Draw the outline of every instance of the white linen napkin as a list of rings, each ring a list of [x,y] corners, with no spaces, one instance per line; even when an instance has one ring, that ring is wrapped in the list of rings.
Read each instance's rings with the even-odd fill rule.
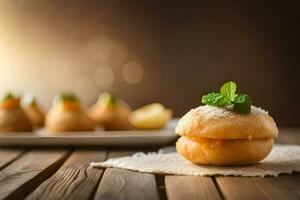
[[[125,169],[141,172],[165,174],[185,175],[200,176],[206,176],[221,175],[226,176],[230,175],[235,176],[258,176],[262,177],[267,176],[277,176],[284,173],[289,174],[295,171],[300,172],[300,145],[275,145],[270,155],[258,164],[249,166],[228,166],[224,167],[205,165],[197,165],[185,159],[175,151],[175,147],[170,147],[162,149],[156,152],[146,154],[141,152],[136,153],[132,156],[117,158],[113,158],[103,162],[93,162],[90,164],[94,167],[109,167]]]

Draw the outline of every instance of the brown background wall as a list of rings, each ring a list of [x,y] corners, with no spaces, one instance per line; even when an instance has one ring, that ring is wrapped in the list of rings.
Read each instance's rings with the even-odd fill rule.
[[[280,125],[300,125],[300,120],[297,114],[300,110],[299,100],[300,72],[298,59],[300,41],[297,5],[287,3],[243,1],[238,2],[222,1],[134,1],[66,0],[62,1],[44,0],[9,1],[1,0],[0,8],[0,91],[13,90],[24,93],[30,92],[38,95],[45,106],[49,106],[53,95],[62,90],[72,90],[79,94],[85,103],[91,104],[102,91],[108,90],[126,99],[134,108],[155,101],[161,102],[172,108],[177,116],[200,104],[201,95],[213,90],[217,90],[220,84],[227,80],[235,80],[239,86],[239,91],[248,93],[252,96],[254,104],[267,109]],[[142,68],[128,73],[134,77],[143,75],[136,84],[128,83],[123,76],[124,65],[129,62],[137,63]]]

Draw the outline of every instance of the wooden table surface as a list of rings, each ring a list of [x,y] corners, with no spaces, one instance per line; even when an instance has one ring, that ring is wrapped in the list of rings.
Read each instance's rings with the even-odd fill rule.
[[[0,199],[77,199],[152,199],[169,199],[173,200],[194,199],[286,199],[300,199],[300,173],[294,173],[290,175],[281,175],[278,177],[256,178],[236,177],[224,177],[220,176],[208,177],[204,177],[161,175],[142,173],[125,170],[108,168],[109,169],[96,169],[89,166],[90,161],[102,161],[109,158],[130,155],[137,151],[149,151],[149,149],[118,149],[104,148],[100,149],[68,148],[51,149],[43,148],[29,148],[0,148]],[[300,129],[281,129],[278,143],[300,144]]]

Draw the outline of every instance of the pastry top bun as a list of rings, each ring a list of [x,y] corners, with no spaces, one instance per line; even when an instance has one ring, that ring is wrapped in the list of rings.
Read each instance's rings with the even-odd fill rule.
[[[206,106],[200,106],[196,108],[191,110],[182,117],[179,121],[175,131],[178,135],[197,138],[198,137],[202,137],[220,139],[249,139],[268,138],[277,137],[278,131],[276,124],[271,116],[269,116],[267,112],[260,108],[251,105],[251,113],[244,115],[235,112],[229,108],[223,108],[205,105]]]
[[[0,108],[0,134],[2,134],[6,132],[27,132],[32,131],[32,125],[28,117],[25,113],[23,109],[21,108],[10,109],[6,109]]]
[[[46,127],[50,130],[52,134],[58,134],[61,132],[86,131],[90,131],[94,130],[94,125],[92,119],[88,115],[85,108],[80,104],[80,101],[76,95],[72,93],[61,93],[55,97],[52,108],[48,112],[46,116],[45,123]]]
[[[92,106],[89,111],[89,115],[94,122],[96,124],[102,126],[107,130],[130,130],[131,126],[128,119],[131,112],[131,109],[129,105],[121,99],[114,96],[110,94],[105,92],[100,95],[98,101],[93,105]]]
[[[83,107],[79,106],[75,109],[71,109],[67,108],[62,104],[60,105],[56,105],[52,107],[49,111],[46,116],[45,124],[48,130],[49,129],[54,135],[55,133],[59,134],[59,132],[78,131],[93,131],[94,129],[94,125]]]

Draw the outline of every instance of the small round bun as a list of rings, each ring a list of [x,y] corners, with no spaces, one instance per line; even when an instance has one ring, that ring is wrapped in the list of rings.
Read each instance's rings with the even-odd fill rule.
[[[254,164],[265,158],[271,151],[273,146],[273,138],[258,139],[246,140],[247,139],[224,140],[212,139],[196,140],[183,136],[176,142],[176,149],[182,156],[196,164],[221,165],[247,165]]]
[[[131,126],[128,119],[131,112],[131,108],[123,101],[122,100],[118,100],[118,102],[115,106],[111,108],[107,106],[100,103],[97,103],[92,106],[89,111],[89,115],[96,125],[104,126],[105,130],[130,130]]]
[[[38,106],[36,105],[31,105],[24,108],[24,109],[32,124],[36,127],[40,127],[44,125],[45,118],[45,114],[43,110]]]
[[[50,130],[52,134],[59,134],[60,132],[79,131],[93,131],[94,129],[94,125],[92,121],[84,109],[80,107],[79,108],[74,110],[69,109],[65,109],[64,110],[63,105],[56,105],[50,109],[46,116],[45,124],[48,130]]]
[[[204,137],[208,138],[223,139],[249,139],[270,138],[277,137],[278,131],[276,124],[271,116],[269,116],[267,112],[261,109],[254,106],[251,107],[251,113],[244,115],[235,112],[230,109],[222,108],[211,106],[206,105],[204,106],[200,106],[196,108],[191,110],[187,113],[180,119],[176,128],[176,133],[182,136],[186,136],[194,138]]]
[[[32,131],[32,125],[28,117],[22,108],[18,107],[19,108],[10,109],[6,109],[0,108],[0,134],[4,134],[10,132],[27,132]]]

